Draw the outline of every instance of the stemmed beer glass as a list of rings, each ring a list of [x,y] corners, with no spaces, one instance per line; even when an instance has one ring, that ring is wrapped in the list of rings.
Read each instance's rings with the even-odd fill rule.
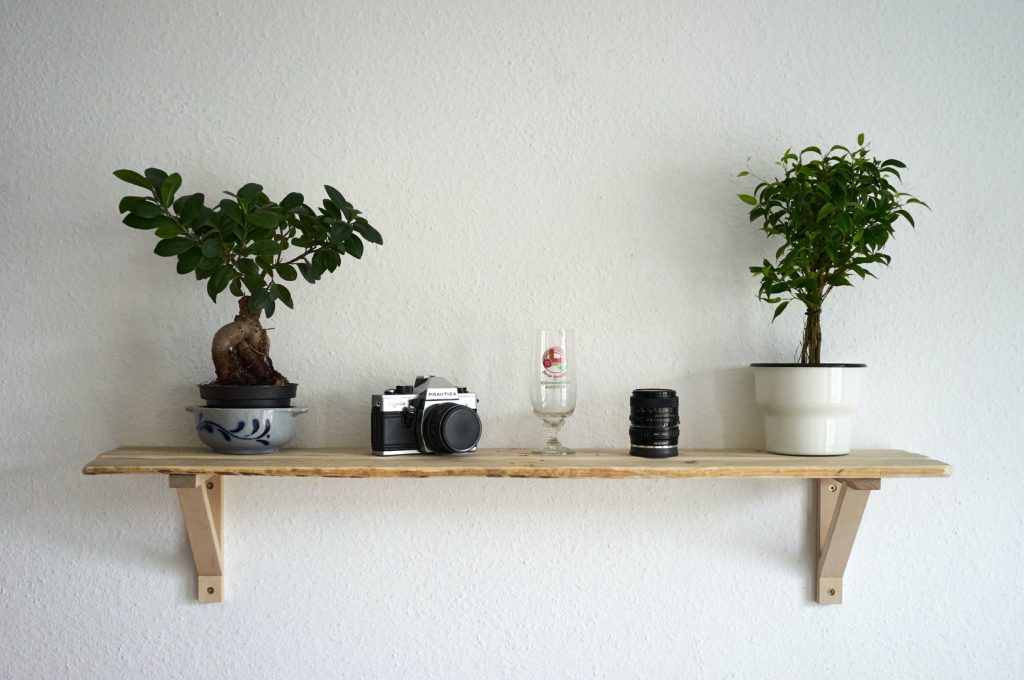
[[[536,331],[534,344],[530,354],[531,399],[534,413],[541,418],[549,436],[543,446],[532,453],[560,455],[575,453],[559,442],[558,433],[566,418],[574,412],[576,401],[576,374],[574,334],[572,330],[562,329]]]

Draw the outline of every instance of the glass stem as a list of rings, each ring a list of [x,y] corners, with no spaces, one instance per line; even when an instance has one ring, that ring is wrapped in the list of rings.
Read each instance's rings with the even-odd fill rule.
[[[564,455],[572,452],[563,445],[558,438],[560,430],[565,421],[565,417],[558,417],[556,418],[543,418],[543,423],[548,432],[548,436],[544,446],[540,453],[559,455]]]
[[[556,451],[563,446],[557,437],[564,421],[561,420],[553,424],[549,422],[545,421],[545,424],[549,431],[546,446],[546,448],[552,451]]]

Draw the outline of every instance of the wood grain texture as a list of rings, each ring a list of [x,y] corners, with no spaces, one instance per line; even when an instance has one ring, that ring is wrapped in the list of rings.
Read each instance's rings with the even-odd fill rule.
[[[424,455],[379,457],[362,448],[293,449],[265,455],[225,455],[198,448],[152,447],[123,447],[102,454],[83,468],[84,474],[204,474],[264,476],[367,477],[466,477],[565,478],[686,478],[721,477],[848,478],[917,477],[942,477],[951,475],[951,466],[923,455],[897,450],[859,450],[840,457],[803,457],[778,455],[752,450],[681,450],[678,458],[648,459],[629,456],[625,449],[588,449],[566,456],[543,456],[530,453],[528,449],[488,449],[461,455]]]
[[[819,533],[819,552],[817,570],[818,581],[816,599],[819,604],[841,604],[843,595],[843,578],[869,496],[874,489],[880,488],[879,481],[859,479],[839,482],[837,490],[832,492],[832,485],[826,480],[819,481],[818,491]],[[821,534],[827,522],[828,529]]]
[[[222,602],[223,596],[223,514],[222,479],[216,475],[194,475],[194,485],[190,487],[184,483],[191,476],[171,475],[169,484],[177,490],[197,573],[197,596],[200,602]]]

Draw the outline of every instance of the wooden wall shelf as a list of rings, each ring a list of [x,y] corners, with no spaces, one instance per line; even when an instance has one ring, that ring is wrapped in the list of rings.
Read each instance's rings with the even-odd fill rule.
[[[443,477],[592,478],[744,478],[761,477],[813,479],[818,517],[817,603],[838,605],[842,600],[842,578],[870,492],[879,489],[882,477],[949,477],[951,466],[918,454],[895,450],[861,450],[837,457],[781,456],[753,450],[681,450],[678,457],[666,459],[631,458],[625,450],[582,450],[570,456],[540,456],[523,449],[487,449],[464,455],[375,457],[363,448],[295,449],[272,454],[247,456],[217,454],[200,448],[123,447],[102,454],[85,466],[84,474],[165,474],[178,494],[198,574],[198,599],[203,602],[221,602],[224,596],[222,503],[224,476],[289,476],[358,478],[381,477],[408,478]]]

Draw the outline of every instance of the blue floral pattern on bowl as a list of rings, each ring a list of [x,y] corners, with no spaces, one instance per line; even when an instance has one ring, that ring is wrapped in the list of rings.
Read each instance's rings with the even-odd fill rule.
[[[266,408],[219,408],[203,406],[190,406],[186,410],[194,413],[196,431],[201,441],[218,453],[239,454],[258,454],[273,453],[290,442],[295,432],[297,416],[309,409],[296,407]]]
[[[203,411],[198,411],[197,430],[203,430],[209,433],[219,432],[224,439],[229,442],[233,439],[257,442],[264,446],[270,446],[268,436],[271,430],[271,419],[265,419],[262,432],[257,433],[260,429],[260,421],[254,417],[251,422],[251,431],[247,434],[241,434],[247,426],[246,421],[241,421],[232,429],[228,430],[218,423],[204,418]]]

